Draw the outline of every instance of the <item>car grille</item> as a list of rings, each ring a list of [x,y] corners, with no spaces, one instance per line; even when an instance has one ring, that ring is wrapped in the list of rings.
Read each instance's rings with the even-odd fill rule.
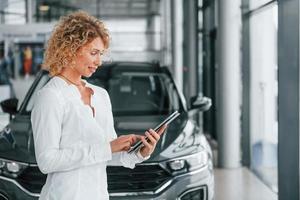
[[[134,169],[130,169],[118,166],[110,166],[107,168],[108,180],[108,191],[111,193],[130,192],[153,191],[157,189],[171,178],[171,175],[160,166],[157,164],[153,165],[137,165]]]
[[[153,191],[154,191],[171,178],[170,174],[157,164],[153,165],[138,165],[133,169],[131,169],[119,166],[107,166],[108,186],[108,191],[112,193],[125,192]],[[41,173],[38,167],[28,167],[18,176],[17,180],[19,184],[29,191],[33,193],[40,193],[41,190],[46,180],[47,176]]]
[[[17,181],[18,183],[24,187],[24,188],[33,193],[40,193],[42,188],[45,183],[47,175],[41,173],[38,167],[28,167],[18,176]]]

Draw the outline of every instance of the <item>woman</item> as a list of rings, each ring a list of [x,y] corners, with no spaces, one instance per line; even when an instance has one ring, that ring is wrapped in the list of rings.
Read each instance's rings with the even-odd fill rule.
[[[43,66],[48,69],[52,78],[39,92],[31,116],[37,162],[40,169],[43,173],[48,174],[47,179],[41,193],[40,200],[78,200],[86,199],[101,200],[109,199],[107,188],[106,166],[108,162],[113,165],[119,164],[131,168],[148,158],[151,154],[165,127],[157,133],[151,129],[144,134],[151,140],[147,142],[143,136],[131,135],[117,137],[113,124],[113,119],[110,100],[107,92],[103,89],[86,82],[81,78],[91,76],[101,64],[101,57],[109,46],[109,34],[102,21],[95,18],[84,12],[80,11],[61,18],[54,30],[49,40],[46,48]],[[126,152],[137,139],[142,139],[144,146],[139,151],[130,154]]]

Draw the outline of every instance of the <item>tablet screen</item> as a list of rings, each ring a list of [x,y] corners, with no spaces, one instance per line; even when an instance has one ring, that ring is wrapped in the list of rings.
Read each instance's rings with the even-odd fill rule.
[[[163,121],[153,129],[156,133],[163,125],[167,124],[166,125],[170,124],[173,120],[177,118],[180,114],[178,111],[173,112],[171,115],[170,115]],[[130,149],[129,151],[128,149],[128,153],[130,153],[137,150],[138,149],[143,146],[143,144],[141,140],[140,141],[133,145]],[[148,138],[146,137],[145,139],[147,140]]]

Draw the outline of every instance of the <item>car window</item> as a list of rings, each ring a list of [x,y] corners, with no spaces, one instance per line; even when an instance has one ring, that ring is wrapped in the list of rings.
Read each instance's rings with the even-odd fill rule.
[[[175,110],[180,110],[180,106],[181,106],[178,94],[171,80],[167,75],[158,73],[148,73],[126,72],[124,73],[118,73],[115,75],[107,76],[103,76],[103,74],[92,76],[86,80],[90,83],[99,86],[107,90],[110,96],[112,106],[112,110],[115,116],[122,115],[146,115],[167,114]],[[25,103],[25,109],[26,113],[30,113],[33,107],[37,92],[39,90],[49,81],[49,76],[45,73],[37,83],[32,93]]]
[[[121,73],[116,73],[115,75],[111,75],[108,79],[104,80],[103,76],[95,76],[88,79],[89,82],[95,85],[105,88],[109,93],[112,105],[112,109],[115,116],[118,115],[139,115],[162,114],[166,114],[180,107],[178,95],[174,86],[170,79],[167,75],[160,73],[156,73],[126,72]]]
[[[168,93],[168,91],[161,75],[147,74],[138,74],[124,73],[120,76],[112,77],[109,81],[107,89],[110,95],[111,100],[112,104],[112,109],[115,115],[140,114],[159,114],[168,113],[170,109],[170,96]]]

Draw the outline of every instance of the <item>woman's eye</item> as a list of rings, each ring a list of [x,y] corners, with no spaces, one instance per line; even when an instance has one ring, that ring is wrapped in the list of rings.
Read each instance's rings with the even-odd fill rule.
[[[96,52],[91,52],[91,55],[94,56],[98,55],[99,54],[101,56],[105,55],[104,54],[104,52],[102,51],[98,52],[100,51],[94,51]]]

